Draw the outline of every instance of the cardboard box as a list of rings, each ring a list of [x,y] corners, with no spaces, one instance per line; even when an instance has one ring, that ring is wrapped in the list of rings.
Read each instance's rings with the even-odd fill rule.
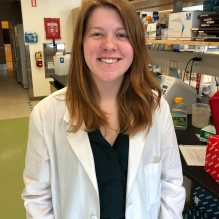
[[[191,28],[196,28],[200,26],[201,22],[198,17],[199,15],[205,13],[201,11],[191,11],[187,12],[169,13],[169,19],[168,38],[170,40],[192,40],[192,38],[194,35],[194,34],[191,30]]]
[[[200,140],[202,141],[210,139],[208,138],[215,135],[216,135],[216,130],[214,126],[213,125],[209,125],[205,127],[200,130]]]
[[[205,160],[205,164],[204,168],[207,173],[219,184],[219,158],[219,135],[215,135],[217,136],[211,136],[209,139],[207,147]],[[219,217],[219,214],[218,215]]]

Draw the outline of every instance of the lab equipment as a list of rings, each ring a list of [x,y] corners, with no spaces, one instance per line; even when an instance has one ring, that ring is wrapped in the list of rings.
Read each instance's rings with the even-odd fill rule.
[[[51,75],[55,73],[54,65],[54,61],[53,57],[57,52],[61,52],[64,56],[66,54],[65,49],[65,43],[55,43],[57,44],[49,43],[43,43],[43,55],[44,59],[45,77],[47,78],[51,78]]]
[[[206,127],[209,123],[210,113],[210,108],[208,104],[199,103],[196,103],[192,104],[192,124],[193,126],[198,128],[202,128]]]
[[[188,109],[188,114],[192,114],[192,104],[195,103],[196,103],[197,94],[196,89],[185,83],[181,80],[177,78],[172,77],[165,75],[161,75],[156,79],[160,85],[162,89],[162,95],[167,101],[171,109],[174,102],[175,97],[182,97],[185,103],[187,103]]]

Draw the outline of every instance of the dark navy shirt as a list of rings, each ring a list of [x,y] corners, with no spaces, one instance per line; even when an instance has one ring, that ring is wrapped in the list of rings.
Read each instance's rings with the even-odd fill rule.
[[[108,141],[104,138],[99,130],[96,130],[88,134],[94,158],[97,179],[99,191],[100,207],[100,219],[124,219],[125,217],[126,186],[127,180],[128,161],[129,141],[129,137],[123,133],[119,133],[112,147]]]

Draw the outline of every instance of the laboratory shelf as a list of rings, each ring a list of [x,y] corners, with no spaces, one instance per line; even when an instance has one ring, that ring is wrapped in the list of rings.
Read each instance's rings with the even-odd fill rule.
[[[181,45],[186,45],[203,46],[219,46],[219,42],[212,42],[198,41],[182,40],[160,40],[150,39],[146,39],[146,44],[150,44],[154,43],[161,44],[166,44],[171,45],[172,43],[172,45],[176,44]]]

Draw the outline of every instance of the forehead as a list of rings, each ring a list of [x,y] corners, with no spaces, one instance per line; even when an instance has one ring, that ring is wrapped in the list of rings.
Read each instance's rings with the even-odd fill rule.
[[[112,23],[117,22],[123,25],[123,22],[121,17],[119,13],[115,8],[108,6],[101,6],[92,10],[90,14],[88,15],[87,20],[87,25],[90,26],[96,25],[98,23]]]

